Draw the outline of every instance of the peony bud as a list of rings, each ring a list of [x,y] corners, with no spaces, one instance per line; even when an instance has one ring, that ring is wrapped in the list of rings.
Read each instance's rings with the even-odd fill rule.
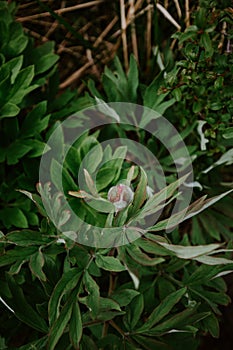
[[[114,204],[116,212],[117,212],[123,209],[127,206],[133,201],[134,193],[129,186],[122,184],[121,184],[111,187],[108,193],[108,200]]]

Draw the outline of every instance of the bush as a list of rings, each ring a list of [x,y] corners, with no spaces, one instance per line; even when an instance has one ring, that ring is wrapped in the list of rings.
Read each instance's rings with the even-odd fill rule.
[[[232,20],[225,6],[206,7],[210,2],[202,1],[199,11],[193,12],[195,25],[175,35],[184,54],[171,71],[161,71],[149,85],[143,84],[135,58],[131,55],[128,74],[124,72],[120,59],[116,57],[112,69],[106,67],[102,77],[101,91],[91,79],[87,83],[88,91],[81,97],[69,90],[61,94],[58,85],[57,56],[52,42],[35,47],[33,40],[23,32],[22,26],[13,19],[15,5],[0,1],[1,63],[0,71],[1,131],[1,170],[3,199],[1,203],[0,263],[1,307],[0,349],[7,349],[121,349],[182,349],[187,346],[192,350],[199,349],[202,337],[208,333],[214,338],[218,338],[222,307],[230,302],[223,276],[233,271],[232,253],[232,201],[224,183],[215,190],[212,186],[224,170],[229,177],[228,168],[222,165],[231,163],[231,100],[226,100],[230,86],[231,69],[223,70],[223,62],[231,63],[230,55],[220,53],[215,38],[220,20]],[[211,193],[209,200],[196,191],[192,205],[186,199],[196,185]],[[210,148],[199,151],[200,137],[202,141],[211,136]],[[206,131],[196,130],[198,119],[208,122]],[[194,179],[189,171],[194,160]],[[175,133],[170,119],[182,135]],[[182,147],[184,138],[188,148]]]

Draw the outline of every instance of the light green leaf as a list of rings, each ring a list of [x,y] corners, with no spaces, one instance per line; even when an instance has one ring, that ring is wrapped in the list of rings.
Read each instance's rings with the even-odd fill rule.
[[[103,157],[103,150],[101,144],[98,143],[98,144],[91,149],[87,154],[83,160],[83,164],[82,164],[84,169],[88,169],[86,170],[91,174],[93,174],[95,172]]]
[[[92,196],[97,197],[98,197],[98,193],[96,189],[95,184],[89,173],[85,168],[84,170],[84,174],[86,183],[89,190],[92,195]]]
[[[36,59],[35,70],[35,74],[40,74],[45,72],[49,69],[54,66],[55,63],[59,60],[59,56],[52,53],[49,53],[49,54],[38,57],[37,61]]]
[[[6,117],[13,117],[17,115],[20,111],[20,109],[16,104],[9,102],[7,103],[1,108],[0,113],[0,119],[2,119]]]
[[[20,103],[25,95],[26,94],[32,89],[36,88],[36,86],[30,86],[30,90],[29,91],[28,88],[34,76],[34,66],[32,65],[21,70],[18,74],[16,78],[12,89],[11,94],[10,102],[16,104]]]
[[[97,97],[95,97],[95,98],[97,105],[98,110],[104,114],[104,115],[109,116],[116,120],[119,124],[120,122],[120,118],[119,116],[113,108],[112,108],[106,103],[102,100]]]
[[[213,244],[194,246],[188,246],[174,245],[166,243],[160,242],[158,240],[158,244],[162,245],[163,247],[172,252],[179,258],[184,259],[192,259],[208,253],[212,252],[221,246],[221,244]]]
[[[227,258],[214,257],[206,255],[202,255],[204,256],[196,257],[195,260],[197,261],[204,264],[211,265],[218,265],[229,264],[233,264],[233,260],[225,259]]]

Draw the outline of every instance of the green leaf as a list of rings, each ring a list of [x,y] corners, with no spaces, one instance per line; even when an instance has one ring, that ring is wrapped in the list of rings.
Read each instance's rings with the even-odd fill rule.
[[[112,295],[111,293],[111,298],[117,302],[120,306],[121,307],[128,305],[136,296],[140,294],[138,291],[131,289],[121,289],[114,291]]]
[[[26,87],[27,89],[30,84],[34,76],[34,66],[31,65],[21,70],[18,74],[15,80],[13,87],[11,91],[11,95],[10,102],[17,104],[20,103],[27,92]]]
[[[102,100],[101,100],[97,97],[95,97],[96,103],[97,101],[97,106],[98,110],[106,116],[108,116],[112,117],[115,121],[120,122],[120,118],[116,111],[112,108],[106,103]]]
[[[28,260],[31,254],[35,253],[36,252],[38,248],[34,246],[32,247],[17,247],[14,249],[6,251],[5,254],[0,255],[0,267],[5,266],[6,266],[15,262],[15,261],[22,260]]]
[[[14,21],[10,23],[9,30],[10,28],[9,39],[10,39],[7,46],[5,48],[4,53],[8,56],[14,57],[20,54],[25,48],[28,42],[28,37],[24,34],[23,29],[21,24]]]
[[[81,271],[77,268],[72,268],[63,274],[62,278],[59,280],[54,289],[50,299],[49,302],[48,310],[49,314],[49,321],[51,325],[53,324],[58,317],[60,312],[60,307],[61,301],[63,296],[68,293],[76,287],[78,283],[81,276]]]
[[[112,165],[113,166],[107,166],[101,167],[97,174],[96,181],[96,187],[98,191],[100,191],[104,189],[110,184],[113,182],[116,177],[117,171],[120,168],[117,168],[113,165],[115,165],[113,160]]]
[[[139,75],[138,71],[137,62],[134,56],[132,54],[130,57],[130,61],[128,75],[127,74],[128,82],[128,88],[130,100],[130,102],[132,102],[136,103],[137,101],[137,91],[139,84]]]
[[[52,158],[50,173],[51,171],[51,179],[53,183],[60,192],[61,190],[62,194],[65,189],[65,191],[69,192],[67,191],[71,189],[73,190],[77,189],[77,186],[73,179],[69,173],[57,160],[53,159]],[[61,176],[62,174],[62,185],[59,180],[58,182],[58,177]],[[64,190],[63,190],[63,186],[64,188]]]
[[[207,312],[197,313],[195,308],[188,308],[181,312],[168,319],[150,330],[146,332],[149,336],[155,336],[160,335],[166,333],[170,330],[175,329],[184,329],[186,332],[185,328],[189,325],[192,325],[201,320],[204,319],[210,315],[210,312]]]
[[[21,346],[17,349],[21,350],[25,350],[40,349],[44,349],[46,348],[47,340],[47,334],[46,336],[39,339],[35,341],[29,343],[23,346]]]
[[[158,96],[158,91],[161,85],[164,80],[164,73],[162,70],[155,78],[152,82],[146,89],[143,99],[143,105],[145,106],[153,109],[153,106],[157,106],[158,104],[157,100],[160,98],[159,102],[160,101],[161,103],[161,99],[159,95]],[[164,97],[166,96],[165,94]]]
[[[47,345],[48,350],[54,350],[56,345],[61,337],[71,317],[73,308],[73,305],[76,301],[77,296],[77,292],[75,289],[71,294],[69,298],[67,300],[61,311],[60,315],[58,317],[52,325],[51,329],[50,329],[48,341],[48,347]]]
[[[209,255],[202,255],[204,256],[196,257],[195,260],[197,261],[204,264],[211,265],[218,265],[229,264],[233,264],[233,260],[226,259],[224,258],[208,256]]]
[[[188,210],[186,209],[173,215],[167,219],[163,220],[159,222],[154,226],[153,226],[147,230],[150,231],[157,231],[174,228],[176,226],[182,222],[198,214],[203,211],[210,206],[214,204],[221,199],[232,192],[233,190],[228,190],[230,191],[225,192],[220,195],[213,197],[209,199],[205,200],[206,196],[204,196],[200,198],[193,203],[188,207]]]
[[[120,305],[115,301],[109,298],[102,298],[101,296],[100,301],[100,309],[101,311],[105,311],[114,310],[121,311]]]
[[[18,163],[19,159],[23,157],[25,155],[31,150],[31,146],[30,146],[26,144],[21,140],[17,140],[14,142],[8,147],[7,152],[7,164],[9,165],[13,165],[17,163]]]
[[[11,266],[9,270],[9,272],[11,275],[18,274],[20,272],[22,265],[28,260],[24,259],[26,260],[19,260],[17,261],[13,264]]]
[[[98,284],[95,281],[90,275],[87,271],[85,271],[83,281],[85,288],[88,293],[87,300],[87,304],[92,314],[94,319],[96,318],[99,312],[100,297],[99,288]]]
[[[153,235],[153,241],[150,234],[146,234],[146,239],[141,237],[142,238],[137,239],[134,243],[136,245],[140,248],[145,252],[157,255],[166,256],[167,256],[167,250],[160,245],[156,242],[155,243],[155,239],[160,239],[161,237],[162,236],[157,237],[156,235]],[[164,240],[165,242],[167,241],[165,240]]]
[[[126,246],[126,250],[128,253],[132,258],[134,260],[138,263],[144,266],[154,266],[161,263],[165,261],[165,259],[158,257],[152,258],[150,257],[146,254],[141,251],[139,247],[134,244],[130,243],[132,244],[128,246]]]
[[[22,66],[23,62],[23,55],[14,58],[8,62],[7,63],[8,67],[9,66],[12,73],[11,78],[11,83],[14,84],[16,78]]]
[[[32,139],[30,140],[26,140],[25,139],[24,144],[27,144],[31,149],[28,155],[29,158],[33,158],[41,156],[43,154],[44,154],[50,150],[50,147],[44,142],[38,140]]]
[[[128,307],[127,313],[126,314],[128,319],[128,323],[130,326],[130,330],[134,330],[135,327],[141,318],[144,308],[144,298],[142,294],[138,294],[140,295],[136,295],[131,302]]]
[[[42,252],[39,250],[38,252],[33,254],[30,258],[29,265],[31,272],[38,278],[43,281],[46,281],[46,277],[42,269],[44,265],[44,258]]]
[[[224,131],[223,135],[222,135],[224,139],[229,139],[233,138],[233,127],[228,127],[230,128],[226,128]]]
[[[146,189],[148,182],[147,176],[145,172],[141,166],[140,168],[140,179],[138,184],[134,195],[133,206],[133,212],[136,212],[142,205],[145,201],[147,196],[147,192]]]
[[[184,183],[187,178],[190,174],[186,174],[186,175],[175,181],[158,192],[148,199],[145,204],[141,209],[138,214],[136,214],[132,221],[136,222],[141,220],[147,216],[155,213],[165,207],[165,206],[164,202],[169,199],[172,200],[177,197],[176,196],[172,197],[172,196],[179,186]],[[150,230],[157,228],[157,225],[161,225],[159,221],[155,226],[151,227]],[[168,219],[167,219],[161,222],[167,221],[166,222],[166,223],[170,220]],[[136,225],[136,223],[133,224]]]
[[[107,256],[96,255],[96,259],[95,261],[98,267],[108,271],[113,271],[118,272],[125,271],[126,269],[117,258],[113,257]]]
[[[40,233],[32,230],[23,230],[19,231],[13,231],[7,234],[5,237],[7,241],[15,244],[19,246],[20,246],[41,245],[49,243],[51,240],[48,236],[44,236]]]
[[[114,310],[121,311],[120,305],[115,301],[113,299],[100,297],[99,300],[99,308],[101,312],[103,311],[107,311]],[[88,305],[88,297],[81,297],[83,298],[79,298],[79,301],[84,304],[87,305]]]
[[[13,117],[17,115],[20,111],[20,109],[17,105],[10,102],[7,103],[1,108],[0,113],[0,119],[2,119],[6,117]]]
[[[35,310],[27,301],[23,292],[23,291],[15,281],[14,278],[8,275],[8,285],[10,289],[12,296],[11,302],[8,302],[10,306],[15,312],[16,317],[26,324],[42,333],[47,333],[48,329],[48,328],[45,321]]]
[[[31,201],[33,201],[37,207],[39,211],[42,216],[47,217],[47,215],[44,209],[41,197],[39,195],[32,193],[29,192],[24,190],[17,190],[27,196]]]
[[[161,320],[167,315],[168,315],[173,308],[180,300],[183,297],[187,290],[187,288],[183,288],[179,290],[172,293],[165,298],[153,311],[143,326],[136,331],[139,332],[143,332],[151,328]]]
[[[42,101],[35,106],[33,110],[28,113],[22,124],[20,131],[24,138],[27,137],[34,136],[41,133],[41,132],[47,128],[49,122],[50,116],[50,115],[45,116],[47,108],[47,101]]]
[[[79,349],[79,345],[82,335],[82,322],[80,310],[78,302],[74,302],[72,311],[70,323],[69,330],[70,339],[72,344],[75,349]]]
[[[85,168],[84,170],[84,174],[86,183],[89,190],[91,194],[95,197],[95,196],[98,197],[98,193],[96,189],[95,184],[89,173]]]
[[[204,47],[206,52],[206,57],[211,57],[213,55],[214,51],[212,46],[212,42],[208,33],[206,31],[201,34],[200,45]]]
[[[149,350],[153,349],[164,350],[170,350],[171,348],[166,344],[161,341],[154,339],[149,338],[144,336],[138,335],[136,335],[132,337],[135,341],[143,347],[143,349]]]
[[[159,242],[157,243],[163,246],[163,247],[172,252],[178,257],[182,259],[192,259],[208,253],[212,252],[221,246],[221,244],[212,244],[196,246],[185,246],[168,244],[163,242]]]
[[[219,338],[220,329],[219,328],[219,323],[217,317],[213,314],[212,314],[203,320],[202,321],[204,326],[209,333],[215,338]]]
[[[39,57],[38,58],[35,62],[35,74],[41,74],[45,72],[49,69],[54,66],[55,63],[59,60],[59,56],[52,53],[50,53]]]
[[[28,226],[27,218],[21,209],[14,207],[10,208],[5,208],[3,211],[3,215],[2,219],[4,223],[5,226],[8,227],[12,226],[12,225],[19,228],[27,228]]]
[[[86,170],[91,174],[95,172],[103,157],[103,150],[101,144],[98,143],[98,144],[91,149],[83,160],[83,164],[82,164],[84,169],[88,169]]]

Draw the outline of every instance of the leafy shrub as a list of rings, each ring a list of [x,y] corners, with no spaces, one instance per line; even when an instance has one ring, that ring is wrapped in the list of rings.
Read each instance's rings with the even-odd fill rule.
[[[111,227],[125,226],[124,236],[133,237],[133,243],[113,248],[97,248],[80,245],[56,229],[46,216],[38,230],[29,230],[13,231],[1,237],[1,296],[11,310],[7,312],[3,328],[9,329],[9,324],[16,324],[7,334],[6,341],[11,343],[24,322],[30,329],[29,344],[18,348],[27,349],[33,346],[50,349],[79,348],[97,348],[134,349],[139,346],[147,349],[156,346],[161,349],[172,348],[174,343],[179,347],[183,346],[183,341],[191,342],[193,350],[198,348],[199,340],[195,335],[208,331],[215,337],[219,335],[218,317],[221,313],[218,306],[228,304],[229,298],[226,294],[226,285],[221,275],[229,272],[233,267],[232,261],[222,257],[213,256],[228,251],[221,248],[221,244],[190,247],[187,234],[183,237],[182,245],[171,244],[170,240],[163,235],[159,236],[149,232],[165,230],[169,222],[172,227],[177,221],[177,213],[172,219],[172,223],[167,219],[158,222],[147,230],[137,229],[137,222],[141,222],[145,216],[156,213],[164,205],[164,192],[169,201],[176,197],[176,189],[184,179],[171,184],[148,199],[146,190],[147,180],[145,173],[140,168],[135,179],[131,168],[128,173],[128,180],[135,192],[133,202],[114,216],[112,212],[105,214],[105,223],[111,239]],[[198,201],[190,206],[186,218],[192,216],[212,203],[215,199],[207,203]],[[41,212],[47,215],[43,210],[39,196],[26,193],[37,205]],[[52,199],[54,206],[53,211],[63,213],[59,207],[59,192]],[[48,198],[51,189],[47,186],[38,188],[43,197]],[[95,213],[95,225],[103,224],[103,214]],[[88,194],[71,191],[72,196],[84,198]],[[88,215],[92,223],[93,211],[89,209],[89,213],[85,219],[88,223]],[[87,173],[86,178],[89,191],[93,191]],[[171,236],[172,241],[177,242],[177,230]],[[101,202],[101,197],[92,197],[90,192],[89,197]],[[90,230],[83,233],[90,236],[94,233]],[[82,203],[78,206],[80,216]],[[179,336],[184,333],[186,341]],[[106,176],[102,172],[103,182]]]
[[[0,1],[0,8],[1,17],[0,24],[1,36],[0,81],[0,102],[1,106],[0,115],[1,132],[0,151],[0,165],[1,187],[0,191],[3,199],[0,210],[0,220],[6,229],[12,226],[21,228],[25,228],[29,225],[33,226],[38,224],[37,216],[33,210],[30,201],[25,200],[21,194],[14,190],[18,188],[33,189],[37,180],[37,171],[39,164],[39,159],[44,149],[45,144],[44,139],[44,131],[48,127],[50,116],[47,110],[47,100],[46,84],[48,77],[52,75],[56,69],[55,64],[59,57],[53,53],[54,44],[49,42],[35,48],[32,39],[24,34],[22,26],[14,20],[12,14],[15,10],[15,4],[8,6],[5,1]]]
[[[192,12],[192,24],[182,32],[178,32],[172,36],[178,40],[180,59],[176,61],[174,68],[166,75],[164,84],[160,89],[161,93],[170,92],[169,96],[175,98],[176,102],[168,112],[167,116],[180,131],[184,128],[189,131],[185,144],[193,146],[192,151],[194,167],[196,178],[209,193],[214,193],[216,188],[222,188],[229,185],[230,179],[227,174],[232,171],[226,168],[232,166],[232,112],[233,106],[231,96],[233,72],[232,67],[232,49],[231,44],[233,20],[228,1],[219,3],[215,1],[201,1],[198,9]],[[210,210],[193,221],[192,234],[192,241],[202,243],[216,240],[220,241],[223,234],[225,240],[232,240],[232,216],[228,206],[232,207],[232,200],[225,199],[221,204]]]
[[[35,48],[33,40],[24,34],[20,25],[13,20],[14,5],[7,6],[2,0],[0,7],[2,13],[0,29],[9,34],[2,35],[0,80],[2,88],[1,125],[3,136],[1,140],[2,157],[1,162],[2,190],[4,197],[0,214],[3,224],[0,239],[0,273],[1,295],[1,329],[0,348],[27,350],[33,348],[54,350],[73,349],[182,349],[186,346],[193,350],[199,348],[201,337],[208,332],[214,337],[218,337],[221,307],[228,304],[230,300],[226,293],[227,289],[223,276],[233,270],[231,255],[231,243],[221,244],[220,230],[226,241],[231,240],[231,211],[217,215],[209,210],[195,216],[220,199],[225,202],[224,210],[232,205],[230,197],[222,198],[228,193],[206,200],[203,196],[192,203],[186,213],[171,214],[172,205],[179,194],[179,185],[185,183],[185,177],[177,180],[171,158],[165,148],[142,128],[154,120],[150,113],[141,120],[140,128],[114,123],[107,127],[83,134],[71,147],[62,166],[62,189],[57,177],[64,148],[57,147],[57,153],[48,170],[52,179],[52,183],[37,184],[38,194],[33,191],[38,180],[39,160],[45,144],[54,130],[58,130],[58,142],[62,142],[64,137],[60,121],[86,107],[97,104],[104,110],[108,107],[105,102],[123,102],[139,103],[154,110],[158,118],[165,113],[168,119],[172,120],[187,141],[190,155],[200,157],[208,152],[198,154],[197,149],[199,145],[195,131],[195,114],[190,120],[186,109],[183,118],[178,118],[180,111],[186,108],[183,104],[196,88],[190,79],[177,92],[169,79],[174,72],[175,85],[185,76],[179,67],[164,80],[164,71],[148,86],[140,83],[136,60],[131,56],[129,73],[125,74],[119,59],[115,59],[113,70],[106,68],[102,78],[103,93],[99,91],[91,79],[87,85],[91,94],[78,99],[75,92],[68,91],[56,98],[58,87],[56,66],[57,56],[53,54],[53,46],[50,42]],[[116,137],[131,138],[147,147],[157,156],[165,172],[168,186],[152,194],[148,188],[152,174],[124,160],[127,149],[121,146],[113,150],[110,145],[103,147],[101,142]],[[63,205],[63,188],[66,199],[76,214],[88,224],[75,228],[88,244],[77,243],[64,229],[70,217]],[[111,235],[105,237],[106,247],[96,247],[91,224],[108,230],[117,229],[130,244],[112,246]],[[77,175],[86,154],[92,154],[92,164],[84,173],[86,192],[80,191]],[[162,217],[157,223],[145,228],[141,226],[148,215],[155,215],[160,209],[165,209]],[[115,206],[124,186],[131,186],[127,197],[123,198],[127,205]],[[197,32],[187,40],[208,40],[205,30],[201,33]],[[101,159],[107,159],[105,165],[98,171],[95,184],[92,177]],[[204,58],[200,56],[200,75],[204,70]],[[45,210],[47,198],[52,205],[51,212]],[[212,76],[204,82],[210,90]],[[80,118],[81,125],[87,123],[88,113],[84,119]],[[200,225],[210,232],[208,236],[204,235]],[[49,215],[59,220],[58,228]],[[185,221],[180,228],[176,228],[177,221]],[[104,205],[108,209],[103,213],[98,212]],[[213,214],[219,222],[211,224]],[[231,110],[231,101],[223,107]],[[167,92],[161,89],[161,84],[166,85]],[[174,228],[168,236],[166,228]],[[188,31],[177,35],[181,39]],[[208,65],[215,67],[213,61],[209,60]],[[209,101],[207,112],[212,114]],[[222,97],[213,94],[214,98],[218,97],[222,104]],[[202,46],[201,51],[206,55],[206,50]],[[207,53],[215,54],[214,48]],[[111,188],[116,191],[112,198]],[[198,167],[194,174],[201,173]],[[193,225],[190,231],[190,217]],[[183,64],[191,64],[188,59]],[[226,134],[231,133],[227,127]],[[213,162],[205,165],[213,166]]]

